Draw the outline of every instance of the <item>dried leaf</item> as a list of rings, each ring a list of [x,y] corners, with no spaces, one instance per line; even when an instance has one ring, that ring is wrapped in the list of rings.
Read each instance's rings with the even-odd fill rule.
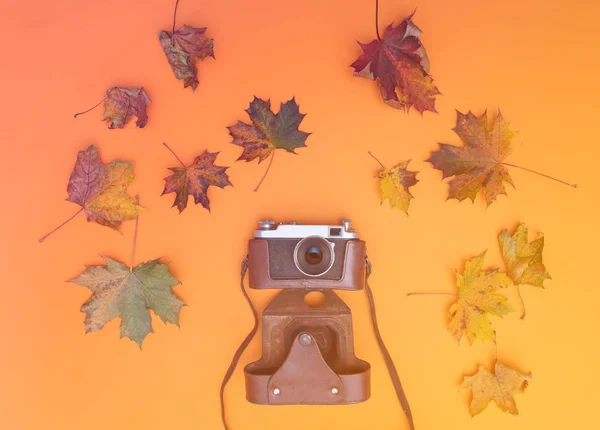
[[[294,98],[285,103],[281,103],[279,112],[275,115],[271,110],[270,100],[263,100],[255,97],[246,111],[250,118],[252,126],[239,121],[236,125],[228,127],[229,132],[233,139],[233,144],[245,148],[238,160],[251,161],[259,157],[259,163],[263,161],[276,149],[280,148],[293,153],[296,148],[305,147],[305,142],[310,133],[299,131],[298,128],[305,115],[299,113],[299,107],[296,103]]]
[[[538,287],[544,288],[543,281],[551,278],[542,261],[542,254],[544,246],[544,238],[543,236],[530,243],[528,241],[528,229],[524,223],[521,223],[511,237],[505,229],[498,237],[504,261],[508,268],[508,273],[515,285],[526,284]]]
[[[514,397],[514,394],[523,393],[532,379],[531,372],[523,373],[496,361],[494,375],[488,371],[484,367],[480,367],[478,372],[474,375],[464,377],[461,387],[472,390],[473,396],[470,406],[470,412],[471,416],[475,416],[484,410],[492,399],[501,410],[515,415],[519,415]]]
[[[271,110],[270,100],[264,100],[254,97],[247,112],[252,122],[251,126],[240,121],[235,125],[228,127],[229,133],[233,138],[232,144],[243,147],[243,151],[238,160],[244,160],[248,162],[258,158],[260,163],[270,155],[274,157],[275,149],[282,149],[295,154],[295,148],[306,147],[305,142],[310,133],[299,131],[298,128],[306,114],[299,113],[299,107],[293,98],[285,103],[281,103],[279,112],[275,115]],[[258,190],[270,167],[270,162],[267,171],[254,191]]]
[[[92,144],[88,149],[79,152],[75,166],[70,178],[67,190],[69,197],[66,199],[83,207],[88,221],[95,222],[118,230],[123,221],[134,219],[139,211],[139,206],[135,203],[134,199],[127,194],[127,187],[134,180],[133,163],[116,160],[106,165],[100,160],[98,150]]]
[[[379,172],[377,176],[380,180],[380,187],[381,203],[388,199],[392,208],[396,208],[408,214],[409,202],[413,197],[409,191],[408,188],[416,184],[418,181],[416,177],[417,172],[407,170],[410,160],[400,162],[389,170],[384,168]]]
[[[184,88],[191,86],[194,91],[199,83],[197,75],[197,71],[196,60],[203,60],[208,56],[214,58],[214,40],[205,36],[206,28],[197,28],[185,25],[172,34],[166,31],[159,32],[159,40],[176,77],[176,78],[184,81]]]
[[[498,273],[497,269],[482,270],[485,252],[466,262],[463,274],[456,273],[457,278],[458,296],[457,302],[452,305],[449,311],[449,330],[459,343],[464,335],[471,345],[476,338],[482,341],[488,340],[495,341],[495,333],[486,314],[501,317],[514,310],[508,302],[507,298],[495,292],[512,284],[510,278],[504,273]]]
[[[116,317],[121,317],[121,337],[127,337],[141,346],[147,334],[152,332],[151,319],[149,309],[161,318],[163,322],[179,325],[178,319],[180,310],[185,304],[172,292],[172,287],[181,283],[168,272],[168,264],[159,264],[159,259],[152,260],[141,264],[131,270],[120,262],[109,258],[103,257],[107,265],[95,266],[89,266],[77,277],[69,281],[84,286],[94,293],[81,307],[81,311],[86,314],[85,321],[86,333],[102,329],[104,325]]]
[[[421,31],[412,21],[413,13],[394,28],[392,23],[385,29],[382,40],[374,40],[367,44],[359,43],[364,53],[350,66],[356,70],[354,75],[376,80],[378,84],[383,100],[388,104],[394,107],[408,112],[411,107],[421,113],[427,110],[435,112],[435,97],[441,94],[429,74],[429,61],[426,52],[419,39]]]
[[[142,128],[147,124],[148,118],[146,111],[147,106],[151,101],[143,88],[130,88],[114,87],[106,91],[104,102],[104,113],[103,120],[109,122],[109,129],[123,128],[134,115],[138,118],[136,122],[137,127]]]
[[[196,204],[200,203],[205,208],[210,211],[210,202],[207,195],[208,187],[212,185],[222,188],[232,185],[229,180],[228,175],[224,172],[229,168],[214,165],[218,152],[214,153],[204,151],[200,156],[196,157],[193,164],[187,167],[180,168],[180,167],[169,168],[174,174],[165,178],[165,187],[162,194],[176,193],[176,197],[173,205],[178,207],[180,213],[186,208],[189,195],[193,196]]]
[[[146,111],[147,106],[151,101],[143,88],[132,88],[114,87],[108,89],[103,99],[97,104],[91,108],[75,114],[74,117],[76,118],[93,110],[104,103],[104,115],[102,120],[109,122],[109,129],[123,128],[134,115],[138,118],[136,124],[139,128],[143,128],[147,124],[148,118]]]
[[[469,111],[466,115],[457,111],[457,124],[454,130],[464,143],[463,147],[440,143],[440,149],[433,152],[427,161],[432,163],[433,167],[443,172],[443,179],[451,176],[455,176],[449,183],[449,198],[454,198],[461,201],[469,197],[473,202],[478,194],[482,189],[488,206],[495,201],[498,195],[506,193],[504,182],[514,186],[506,166],[501,162],[513,151],[510,147],[511,140],[514,134],[509,128],[500,111],[491,130],[488,128],[487,111],[478,118]]]

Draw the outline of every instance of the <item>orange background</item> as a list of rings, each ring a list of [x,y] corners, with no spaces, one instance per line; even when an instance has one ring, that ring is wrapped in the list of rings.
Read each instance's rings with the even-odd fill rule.
[[[238,288],[239,266],[258,218],[330,223],[349,216],[367,243],[374,270],[372,279],[382,330],[409,397],[418,429],[477,429],[598,428],[600,291],[597,278],[600,204],[598,182],[599,8],[598,1],[508,0],[501,2],[424,0],[416,4],[382,0],[380,15],[381,29],[418,8],[415,18],[432,63],[432,74],[443,95],[436,101],[439,114],[407,115],[384,104],[374,82],[353,77],[349,65],[361,52],[355,40],[366,42],[374,39],[374,2],[330,0],[181,1],[177,23],[208,27],[217,58],[198,63],[200,84],[195,94],[175,79],[158,42],[157,31],[172,28],[173,1],[29,1],[2,5],[3,65],[0,75],[2,219],[2,297],[0,301],[0,427],[4,429],[220,429],[218,388],[233,352],[251,327],[251,314]],[[80,305],[90,296],[87,289],[64,281],[78,275],[86,264],[100,264],[99,253],[129,262],[134,222],[125,223],[122,235],[87,221],[82,214],[40,246],[36,240],[79,209],[63,199],[77,151],[95,142],[105,163],[114,159],[135,160],[136,179],[129,189],[147,210],[141,215],[135,264],[160,256],[172,261],[170,270],[184,283],[175,290],[188,305],[181,313],[181,329],[157,321],[141,352],[130,340],[119,340],[119,320],[114,320],[101,331],[85,336]],[[472,420],[468,413],[469,392],[458,388],[463,374],[473,374],[479,365],[492,366],[492,344],[457,345],[445,328],[451,297],[406,297],[409,291],[455,292],[453,269],[462,269],[465,260],[487,249],[487,266],[502,265],[496,237],[505,227],[512,231],[521,220],[528,224],[534,239],[542,231],[546,238],[545,261],[552,278],[545,289],[522,287],[528,317],[521,322],[516,313],[492,322],[498,333],[498,359],[534,376],[528,390],[517,398],[520,418],[503,413],[494,405]],[[507,161],[580,184],[577,190],[511,167],[516,187],[486,210],[484,202],[444,202],[448,186],[425,160],[438,141],[456,144],[454,109],[481,114],[486,108],[494,115],[499,107],[518,133],[514,140],[517,150]],[[371,329],[366,299],[362,292],[339,293],[353,310],[357,355],[373,364],[372,399],[360,405],[336,407],[260,407],[245,401],[243,373],[239,367],[226,393],[231,429],[407,429]],[[267,164],[235,162],[242,149],[232,145],[225,127],[247,118],[244,111],[254,95],[271,99],[275,109],[294,95],[306,117],[300,129],[313,133],[298,156],[279,152],[259,193],[252,193]],[[160,197],[168,167],[179,164],[163,146],[165,140],[187,164],[203,150],[221,151],[217,164],[228,165],[233,188],[209,190],[213,213],[191,204],[180,216],[171,206],[174,195]],[[100,109],[74,120],[72,114],[92,106],[113,85],[144,86],[152,99],[146,129],[107,130]],[[387,167],[407,158],[419,173],[409,217],[378,202],[377,163],[366,154],[371,149]],[[261,311],[276,291],[251,291],[251,297]],[[255,339],[242,359],[243,365],[260,357],[260,339]]]

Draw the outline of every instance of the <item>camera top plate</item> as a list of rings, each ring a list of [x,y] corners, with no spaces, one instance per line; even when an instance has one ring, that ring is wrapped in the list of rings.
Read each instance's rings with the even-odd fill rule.
[[[355,229],[350,229],[350,220],[344,219],[340,225],[305,225],[299,224],[293,221],[288,223],[277,223],[271,220],[263,220],[259,221],[259,228],[255,232],[255,238],[302,238],[310,236],[318,236],[331,239],[358,239],[358,234]]]

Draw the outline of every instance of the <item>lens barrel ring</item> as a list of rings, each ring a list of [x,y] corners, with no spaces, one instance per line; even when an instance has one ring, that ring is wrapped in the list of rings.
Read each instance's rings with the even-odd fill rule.
[[[294,262],[298,270],[305,275],[311,277],[315,277],[323,275],[329,271],[335,262],[334,244],[321,236],[307,236],[298,242],[294,250]]]

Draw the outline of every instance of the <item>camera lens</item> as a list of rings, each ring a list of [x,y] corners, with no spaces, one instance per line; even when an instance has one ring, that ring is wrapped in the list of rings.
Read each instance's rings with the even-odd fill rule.
[[[311,248],[307,250],[305,255],[307,263],[314,265],[319,263],[322,261],[323,255],[322,251],[319,248],[315,247],[311,247]]]
[[[299,271],[308,276],[320,276],[329,271],[333,264],[334,260],[333,243],[320,236],[308,236],[298,242],[294,251],[294,262]]]

